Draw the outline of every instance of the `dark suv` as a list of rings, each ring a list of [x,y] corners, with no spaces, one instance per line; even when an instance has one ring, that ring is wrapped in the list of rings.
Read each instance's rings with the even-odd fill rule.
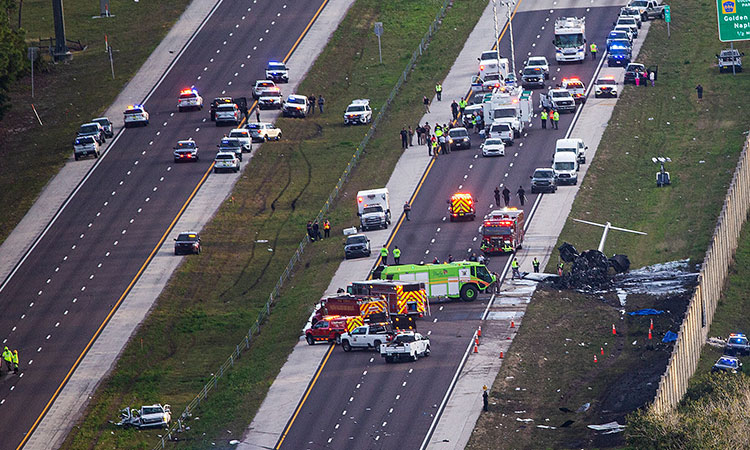
[[[544,87],[544,82],[545,78],[544,71],[539,67],[526,67],[521,71],[522,85],[524,88],[531,87]]]
[[[370,241],[364,234],[348,235],[344,245],[345,257],[347,259],[361,257],[367,257],[371,256]]]
[[[460,127],[449,129],[448,136],[448,142],[452,150],[457,149],[471,149],[471,141],[468,133],[466,128]]]
[[[174,249],[175,255],[186,254],[201,254],[201,247],[199,233],[190,231],[180,233],[178,237],[175,240],[175,245]]]
[[[537,168],[531,177],[531,193],[547,192],[552,193],[556,192],[557,186],[555,174],[553,168]]]

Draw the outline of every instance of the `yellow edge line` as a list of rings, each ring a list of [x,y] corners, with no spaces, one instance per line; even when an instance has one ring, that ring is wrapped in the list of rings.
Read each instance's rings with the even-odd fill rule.
[[[23,447],[28,439],[35,430],[41,420],[57,397],[68,380],[101,332],[130,291],[165,240],[177,222],[204,182],[214,166],[212,162],[208,169],[183,205],[162,236],[157,244],[123,293],[119,298],[75,362],[58,387],[55,392],[22,441],[16,449],[19,450]]]
[[[301,410],[324,368],[332,352],[335,347],[335,344],[331,344],[329,349],[323,361],[315,375],[311,383],[305,393],[300,403],[296,409],[289,423],[285,429],[278,443],[274,448],[278,450],[281,446],[286,436],[290,430],[298,415]]]

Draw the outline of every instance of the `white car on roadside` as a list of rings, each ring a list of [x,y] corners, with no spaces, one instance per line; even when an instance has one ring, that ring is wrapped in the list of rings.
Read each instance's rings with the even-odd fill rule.
[[[280,90],[276,84],[273,80],[257,80],[253,88],[252,93],[253,98],[258,99],[263,91],[274,89]]]
[[[242,152],[250,152],[252,149],[252,138],[250,130],[243,128],[237,128],[231,130],[228,136],[229,138],[233,138],[239,140],[242,144]]]
[[[141,125],[146,126],[149,122],[149,114],[142,105],[129,105],[124,112],[124,125],[126,128],[135,125]]]
[[[369,99],[357,99],[352,101],[352,102],[347,108],[344,115],[344,121],[345,125],[362,124],[366,124],[372,122],[372,110],[369,103]]]
[[[498,138],[487,138],[485,142],[480,145],[482,152],[482,156],[486,157],[491,156],[505,156],[505,145],[502,139]]]
[[[403,359],[417,361],[419,357],[426,357],[430,356],[430,340],[419,333],[412,331],[405,331],[398,333],[392,341],[386,344],[381,344],[380,349],[380,355],[384,358],[386,363],[391,363]]]
[[[219,152],[216,156],[214,162],[214,173],[218,173],[220,171],[225,171],[230,170],[234,172],[238,172],[240,168],[240,161],[234,152]]]
[[[81,157],[90,156],[94,156],[94,158],[98,158],[100,155],[100,145],[94,136],[81,136],[76,138],[73,145],[74,147],[74,157],[77,162]]]
[[[545,56],[532,56],[528,58],[528,59],[525,67],[540,68],[544,73],[545,79],[549,79],[549,63]]]
[[[254,122],[246,124],[246,127],[249,132],[253,142],[265,142],[269,140],[280,140],[282,136],[282,131],[273,124],[266,122]]]

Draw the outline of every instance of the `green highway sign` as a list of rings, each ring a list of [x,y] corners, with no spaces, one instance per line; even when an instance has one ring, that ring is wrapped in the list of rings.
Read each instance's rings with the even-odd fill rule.
[[[671,21],[671,11],[669,5],[665,5],[664,8],[665,21],[666,23],[670,23]]]
[[[750,0],[717,0],[717,17],[720,41],[725,42],[744,40],[750,40]]]

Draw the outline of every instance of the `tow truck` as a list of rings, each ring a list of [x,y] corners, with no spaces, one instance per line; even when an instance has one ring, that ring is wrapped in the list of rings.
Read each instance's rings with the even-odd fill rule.
[[[468,218],[471,222],[476,218],[476,212],[474,202],[470,193],[454,193],[448,201],[449,206],[448,210],[451,223],[452,222],[464,218]]]
[[[515,208],[506,208],[498,210],[493,210],[483,224],[482,229],[482,241],[480,248],[485,255],[503,253],[511,253],[522,247],[524,235],[524,212]]]
[[[580,103],[584,104],[586,100],[585,95],[586,89],[584,83],[577,77],[572,77],[570,78],[563,78],[561,84],[561,88],[567,90],[571,95],[574,99],[576,103]]]
[[[179,112],[191,109],[197,109],[199,110],[203,108],[203,99],[195,88],[191,86],[191,88],[181,90],[178,100],[178,108]]]
[[[430,356],[430,340],[419,333],[412,331],[399,332],[394,339],[390,343],[380,345],[380,355],[384,358],[386,363],[391,363],[403,359],[409,359],[416,362],[420,356],[426,357]]]

